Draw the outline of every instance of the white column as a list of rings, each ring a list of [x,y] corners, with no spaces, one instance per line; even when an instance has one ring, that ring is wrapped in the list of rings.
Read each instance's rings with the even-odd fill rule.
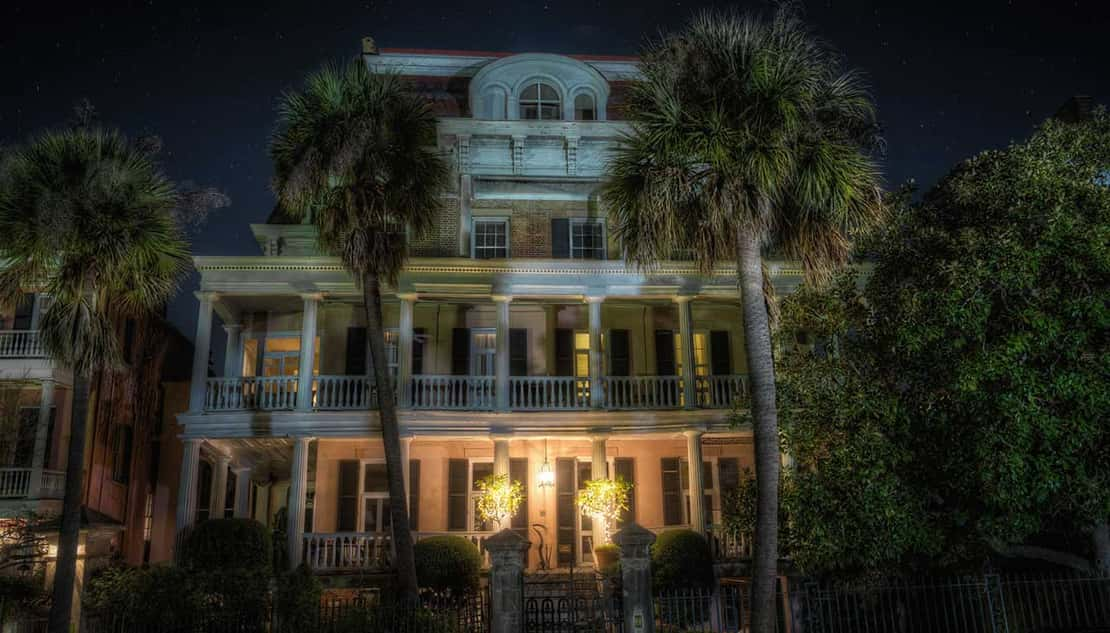
[[[495,368],[495,389],[497,409],[502,411],[509,410],[509,374],[510,370],[509,345],[510,315],[510,304],[512,296],[492,296],[492,298],[496,305],[497,314],[496,333]]]
[[[224,370],[223,374],[225,378],[238,377],[242,374],[241,364],[242,360],[241,347],[240,349],[242,324],[232,324],[230,325],[225,325],[226,340],[224,362]]]
[[[591,405],[596,408],[603,406],[603,400],[601,384],[602,359],[601,340],[601,309],[602,297],[587,297],[588,307],[589,341],[589,377],[590,383]]]
[[[183,444],[183,450],[176,509],[176,542],[175,557],[180,554],[180,547],[184,538],[195,523],[197,496],[197,484],[200,454],[202,440],[196,439],[184,439]]]
[[[214,293],[198,292],[196,296],[199,302],[197,326],[194,342],[194,354],[190,392],[190,412],[198,413],[203,411],[208,375],[208,366],[211,338],[212,312],[213,304],[217,297]]]
[[[607,434],[591,434],[592,445],[591,468],[591,479],[597,480],[609,478],[607,463],[606,442],[607,438]]]
[[[232,470],[236,476],[236,483],[234,503],[234,518],[250,518],[251,514],[250,503],[251,477],[252,468],[248,467],[239,467]]]
[[[689,495],[690,529],[704,535],[706,531],[703,504],[704,499],[703,476],[703,462],[701,440],[703,432],[699,430],[688,430],[684,432],[687,442],[687,453],[689,484]]]
[[[313,371],[315,351],[317,316],[317,309],[321,296],[317,294],[302,295],[303,301],[303,309],[298,376],[298,387],[296,409],[302,411],[311,411],[313,407],[312,402]]]
[[[55,387],[54,382],[44,380],[41,384],[40,401],[32,457],[29,492],[32,498],[41,496],[42,481],[48,450],[50,413],[54,403]]]
[[[287,518],[288,555],[291,568],[295,569],[302,561],[306,504],[308,454],[311,438],[305,437],[297,437],[293,439],[294,446],[291,473],[291,480]]]
[[[494,455],[493,470],[495,475],[510,475],[510,469],[509,444],[509,439],[502,435],[493,435],[494,449]]]
[[[216,459],[211,482],[210,505],[209,519],[215,519],[224,518],[224,513],[226,505],[226,496],[228,469],[231,461],[229,456],[225,455],[219,455]]]
[[[417,294],[397,294],[400,301],[399,328],[398,388],[400,395],[399,406],[408,406],[411,392],[412,360],[414,317],[414,306],[417,298]]]
[[[406,508],[411,512],[409,505],[409,501],[411,498],[411,485],[410,478],[411,474],[410,461],[410,450],[413,437],[410,435],[400,437],[401,443],[401,462],[403,470],[403,478],[405,494],[405,500]]]
[[[692,296],[679,296],[674,298],[678,309],[681,349],[682,373],[684,408],[691,409],[697,407],[696,396],[692,320]]]

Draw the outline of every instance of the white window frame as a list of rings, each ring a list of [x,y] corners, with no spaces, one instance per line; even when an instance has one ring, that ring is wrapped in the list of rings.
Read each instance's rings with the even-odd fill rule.
[[[285,330],[268,332],[254,331],[245,333],[240,339],[238,346],[238,356],[241,365],[245,352],[245,347],[247,340],[258,340],[258,348],[256,362],[262,361],[255,367],[240,367],[240,373],[246,377],[263,376],[254,372],[265,370],[265,360],[268,354],[271,358],[281,357],[283,367],[287,357],[294,352],[265,352],[265,344],[268,339],[277,338],[294,338],[298,340],[297,361],[299,370],[299,363],[301,351],[299,345],[301,331]],[[325,333],[323,329],[318,329],[316,335],[317,341],[315,353],[319,359],[319,365],[324,366],[323,341]],[[314,376],[319,376],[319,369],[314,367]],[[296,374],[287,377],[293,378]]]
[[[475,505],[477,498],[483,493],[475,490],[474,467],[477,464],[490,464],[492,474],[494,458],[477,457],[479,458],[468,458],[467,489],[467,520],[468,532],[481,532],[475,527],[477,524],[477,518],[475,510]]]
[[[563,97],[557,85],[540,77],[528,80],[521,88],[516,99],[518,119],[523,120],[558,121],[565,119]],[[523,117],[525,103],[536,106],[537,117],[533,119]],[[548,105],[554,105],[557,109],[556,117],[551,118],[542,118],[543,108]],[[555,94],[555,100],[545,100],[542,95],[544,86],[550,88]],[[536,86],[536,100],[526,99],[522,96],[525,91]]]
[[[469,353],[470,363],[468,370],[470,376],[492,376],[496,373],[486,374],[477,374],[479,354],[490,355],[488,349],[478,347],[477,342],[479,335],[493,335],[496,339],[496,328],[489,328],[483,327],[470,329]],[[494,366],[496,366],[496,347],[494,347],[492,353]]]
[[[511,257],[511,233],[510,218],[504,217],[473,217],[471,225],[470,255],[472,259],[477,259],[477,227],[479,223],[496,223],[500,224],[504,227],[505,235],[505,252],[504,259]],[[482,259],[501,259],[496,257]]]
[[[590,260],[607,260],[607,231],[604,220],[597,218],[571,218],[569,230],[569,255],[570,259]],[[600,226],[601,230],[601,257],[599,258],[576,256],[575,251],[576,247],[581,248],[575,244],[575,226],[591,225]]]
[[[358,501],[358,513],[356,519],[356,528],[359,533],[366,533],[366,527],[364,523],[367,499],[372,499],[376,502],[384,499],[389,500],[388,484],[387,480],[387,490],[383,492],[373,491],[368,493],[365,489],[365,469],[368,464],[380,464],[384,465],[387,461],[383,458],[364,458],[360,460],[359,470]],[[381,507],[379,504],[378,513],[378,525],[382,526],[382,514]],[[380,531],[373,534],[386,534]]]
[[[720,475],[717,456],[703,456],[701,462],[710,464],[712,488],[703,489],[703,496],[711,496],[712,506],[709,510],[712,524],[719,524],[721,519],[720,514],[721,506]],[[690,495],[689,484],[682,488],[683,508],[683,517],[686,525],[691,525],[690,508]],[[679,465],[680,485],[684,466],[689,479],[689,463],[686,457],[681,457]],[[703,513],[707,510],[703,507]]]

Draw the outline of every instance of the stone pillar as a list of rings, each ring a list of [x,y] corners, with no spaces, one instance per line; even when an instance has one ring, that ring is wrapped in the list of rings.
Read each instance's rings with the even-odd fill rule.
[[[689,409],[696,408],[697,404],[696,400],[694,354],[693,345],[694,341],[692,325],[692,296],[679,296],[674,298],[678,310],[681,351],[683,394],[684,408]]]
[[[294,444],[291,471],[291,480],[287,518],[288,555],[291,569],[296,569],[302,561],[306,504],[308,455],[311,438],[305,437],[296,437],[292,439]]]
[[[196,439],[184,439],[183,444],[183,450],[178,493],[176,505],[176,523],[175,558],[179,556],[182,542],[188,534],[195,522],[197,498],[197,481],[202,440]]]
[[[224,325],[226,336],[224,367],[223,373],[224,377],[238,377],[242,375],[242,370],[241,366],[242,358],[240,343],[241,339],[242,325],[238,324]]]
[[[317,294],[303,295],[303,310],[298,377],[298,385],[296,409],[300,411],[311,411],[313,407],[312,398],[312,389],[314,380],[313,371],[315,351],[317,320],[317,309],[321,296]]]
[[[405,407],[410,405],[412,366],[414,326],[414,308],[417,296],[416,294],[397,294],[400,301],[398,349],[398,376],[399,406]]]
[[[43,471],[45,467],[47,455],[49,448],[47,444],[49,437],[50,412],[54,404],[55,386],[50,380],[41,382],[40,400],[32,456],[29,491],[30,497],[35,498],[41,497],[42,491]]]
[[[190,401],[189,410],[193,413],[203,413],[208,374],[208,365],[210,349],[213,304],[216,299],[215,293],[199,292],[195,294],[199,302],[197,327],[194,342],[194,354],[190,388]]]
[[[597,480],[609,478],[607,462],[606,446],[607,434],[601,433],[591,435],[592,446],[591,467],[591,479]]]
[[[510,363],[509,352],[510,304],[512,297],[508,296],[499,295],[491,297],[496,305],[497,318],[496,329],[495,368],[495,390],[497,409],[505,412],[509,407],[509,383]]]
[[[210,504],[209,518],[214,519],[224,518],[224,514],[226,503],[227,476],[230,463],[230,457],[226,455],[219,455],[216,459],[211,483]]]
[[[410,453],[413,437],[410,435],[404,435],[400,437],[401,461],[403,472],[403,478],[405,494],[405,502],[407,511],[411,513],[411,508],[409,504],[411,497],[411,484],[410,480],[411,474]]]
[[[489,588],[491,600],[490,609],[490,633],[518,633],[522,631],[524,603],[523,590],[523,575],[527,553],[531,543],[512,530],[506,528],[485,541],[485,548],[490,556]]]
[[[612,538],[621,550],[621,565],[623,602],[622,609],[625,622],[623,630],[627,633],[655,633],[655,621],[653,604],[650,549],[656,538],[655,534],[633,522],[621,530]]]
[[[688,430],[684,432],[687,442],[687,459],[688,463],[689,495],[690,529],[704,535],[706,534],[706,529],[703,504],[704,500],[703,475],[703,463],[701,439],[703,434],[702,430]]]
[[[249,467],[239,467],[232,470],[236,475],[236,485],[234,503],[234,518],[251,518],[250,498],[251,484],[251,473],[252,469]]]
[[[604,297],[587,297],[588,307],[589,349],[589,374],[591,406],[598,409],[604,405],[601,383],[602,360],[601,339],[601,305]]]

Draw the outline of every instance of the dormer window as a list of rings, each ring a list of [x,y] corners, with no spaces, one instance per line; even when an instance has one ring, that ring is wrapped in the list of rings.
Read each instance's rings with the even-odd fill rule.
[[[595,104],[593,96],[587,93],[579,93],[574,100],[575,120],[580,121],[591,121],[596,120],[596,113]]]
[[[551,85],[540,82],[536,82],[525,87],[521,92],[519,102],[520,118],[526,120],[558,120],[562,118],[561,103],[558,93]]]

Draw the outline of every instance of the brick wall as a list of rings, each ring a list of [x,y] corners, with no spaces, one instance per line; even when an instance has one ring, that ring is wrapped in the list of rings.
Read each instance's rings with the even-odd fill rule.
[[[410,249],[412,256],[423,257],[452,257],[457,255],[457,247],[459,231],[459,200],[456,196],[445,200],[443,210],[435,225],[428,234],[421,239],[413,242]]]

